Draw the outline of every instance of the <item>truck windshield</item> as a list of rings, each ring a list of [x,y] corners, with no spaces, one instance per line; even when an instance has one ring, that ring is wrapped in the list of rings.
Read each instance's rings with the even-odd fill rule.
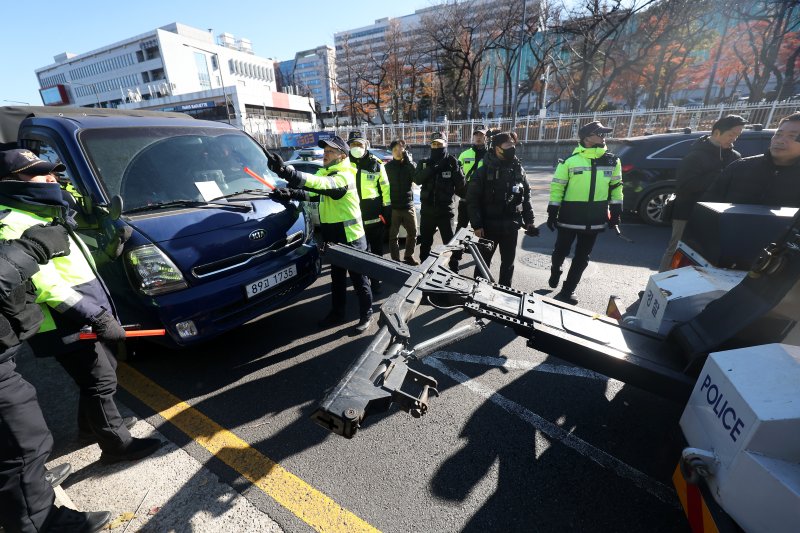
[[[142,127],[138,128],[113,128],[84,130],[80,136],[80,141],[95,172],[109,196],[119,195],[123,198],[124,211],[177,201],[207,201],[222,197],[233,197],[244,191],[267,191],[271,189],[264,181],[274,186],[286,186],[285,182],[268,170],[267,159],[259,145],[249,137],[235,130],[209,127],[187,128],[165,127]]]

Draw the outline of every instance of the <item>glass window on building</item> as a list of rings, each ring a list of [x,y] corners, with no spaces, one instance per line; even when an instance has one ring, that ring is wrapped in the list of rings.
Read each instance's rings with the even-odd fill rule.
[[[202,53],[198,52],[194,52],[195,63],[197,68],[199,85],[203,89],[210,89],[211,87],[210,76],[206,59],[206,56]]]

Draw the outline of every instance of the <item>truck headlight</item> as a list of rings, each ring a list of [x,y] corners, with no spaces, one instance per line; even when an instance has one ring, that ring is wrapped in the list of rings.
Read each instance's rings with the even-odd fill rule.
[[[132,249],[127,254],[127,265],[138,290],[147,295],[155,295],[167,293],[186,288],[187,284],[181,272],[169,258],[155,245],[150,244]]]

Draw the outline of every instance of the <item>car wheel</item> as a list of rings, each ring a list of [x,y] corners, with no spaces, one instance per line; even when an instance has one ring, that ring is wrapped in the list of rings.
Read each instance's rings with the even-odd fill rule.
[[[644,222],[651,225],[660,226],[665,226],[670,223],[661,220],[665,199],[674,192],[673,189],[661,188],[649,192],[643,197],[638,210],[639,215]]]

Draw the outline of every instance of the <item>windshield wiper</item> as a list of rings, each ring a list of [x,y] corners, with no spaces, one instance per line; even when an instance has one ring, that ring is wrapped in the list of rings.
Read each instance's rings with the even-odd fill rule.
[[[249,194],[257,194],[261,195],[268,196],[271,191],[263,189],[247,189],[240,191],[212,199],[212,202],[216,200],[223,199],[232,198],[240,195]]]
[[[137,207],[125,210],[124,213],[128,214],[138,212],[148,211],[172,207],[206,207],[212,205],[216,207],[222,207],[245,212],[252,211],[252,206],[222,202],[217,202],[213,200],[208,202],[192,200],[173,200],[175,201],[164,202]]]

